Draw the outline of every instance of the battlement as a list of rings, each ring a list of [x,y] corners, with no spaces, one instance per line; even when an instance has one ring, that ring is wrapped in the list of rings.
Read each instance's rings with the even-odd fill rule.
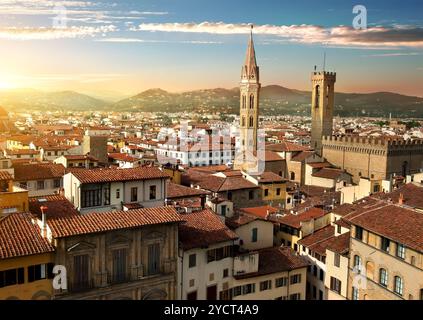
[[[358,144],[362,145],[380,147],[382,146],[391,149],[419,146],[423,147],[423,139],[410,140],[398,139],[394,139],[374,137],[347,136],[342,137],[330,136],[323,136],[322,141],[323,145],[335,144],[336,145],[345,145],[345,146]]]
[[[314,71],[316,72],[312,72],[311,77],[312,81],[328,80],[336,82],[336,72],[318,71],[319,72]]]

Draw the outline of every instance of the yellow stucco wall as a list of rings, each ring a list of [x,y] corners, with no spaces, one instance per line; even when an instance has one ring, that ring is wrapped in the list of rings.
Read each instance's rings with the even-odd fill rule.
[[[6,259],[2,259],[0,262],[0,271],[8,270],[11,269],[24,268],[25,283],[0,288],[0,300],[11,299],[31,300],[32,299],[48,299],[52,292],[52,280],[50,279],[40,280],[29,283],[28,280],[28,266],[41,264],[45,264],[53,262],[53,254],[42,254],[38,255],[34,255],[16,258]]]

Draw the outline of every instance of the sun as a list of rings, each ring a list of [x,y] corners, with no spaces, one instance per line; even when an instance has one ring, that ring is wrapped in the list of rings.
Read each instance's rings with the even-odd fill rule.
[[[0,89],[11,89],[16,87],[11,83],[3,80],[2,80],[0,80]]]

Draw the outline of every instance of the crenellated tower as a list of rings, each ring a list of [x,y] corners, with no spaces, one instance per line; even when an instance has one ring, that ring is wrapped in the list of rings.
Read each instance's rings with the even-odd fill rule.
[[[312,86],[312,92],[311,115],[312,119],[311,138],[311,147],[320,155],[322,155],[322,138],[325,136],[332,136],[333,124],[334,96],[334,88],[336,80],[336,73],[323,71],[321,72],[313,72],[311,76]]]

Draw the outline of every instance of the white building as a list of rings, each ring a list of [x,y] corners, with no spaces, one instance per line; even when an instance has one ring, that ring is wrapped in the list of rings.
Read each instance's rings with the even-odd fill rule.
[[[186,221],[179,228],[179,239],[181,244],[178,265],[178,273],[179,277],[178,288],[178,299],[187,300],[217,300],[226,298],[222,293],[229,289],[232,281],[234,244],[238,238],[236,234],[227,228],[220,218],[212,211],[208,209],[205,210],[182,214],[182,219]]]
[[[122,210],[125,205],[131,204],[131,207],[158,207],[164,205],[166,192],[166,180],[170,177],[156,167],[141,167],[132,169],[75,169],[64,176],[64,186],[66,198],[74,204],[75,208],[83,213],[95,211],[99,211]]]

